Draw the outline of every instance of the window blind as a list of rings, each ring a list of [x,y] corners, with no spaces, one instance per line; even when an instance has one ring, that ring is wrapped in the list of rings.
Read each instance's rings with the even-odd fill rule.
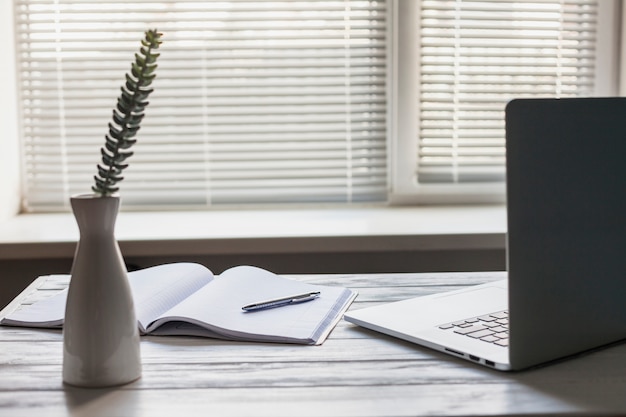
[[[386,5],[384,1],[307,1],[15,0],[24,177],[24,206],[28,212],[66,208],[70,194],[89,192],[108,124],[121,86],[145,30],[155,27],[164,34],[154,87],[134,152],[120,185],[124,208],[203,207],[228,204],[383,201],[387,195],[386,109]]]
[[[419,183],[472,183],[505,181],[504,106],[510,99],[523,97],[564,97],[592,95],[594,86],[595,48],[597,9],[596,1],[587,0],[481,1],[439,1],[425,0],[421,2],[419,142],[416,172]]]

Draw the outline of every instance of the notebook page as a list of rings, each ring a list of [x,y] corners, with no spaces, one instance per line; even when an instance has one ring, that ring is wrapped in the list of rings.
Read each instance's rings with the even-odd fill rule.
[[[213,274],[202,265],[193,263],[172,263],[149,268],[129,273],[129,281],[134,299],[137,318],[143,333],[150,322],[213,280]]]
[[[345,305],[352,297],[352,292],[343,288],[313,285],[283,278],[259,268],[243,266],[228,270],[213,281],[211,285],[203,288],[178,305],[161,316],[161,320],[150,328],[168,320],[186,321],[200,325],[207,323],[213,329],[219,331],[225,336],[237,339],[273,340],[277,341],[292,339],[315,341],[325,329],[335,321],[330,315],[337,310],[337,304]],[[308,302],[255,312],[243,312],[242,306],[259,301],[303,293],[321,290],[320,298]]]

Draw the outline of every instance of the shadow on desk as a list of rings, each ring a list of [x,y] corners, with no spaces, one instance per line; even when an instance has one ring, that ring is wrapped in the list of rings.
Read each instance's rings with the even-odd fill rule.
[[[65,402],[70,414],[77,410],[82,410],[86,408],[98,408],[98,403],[111,403],[110,397],[115,395],[115,391],[120,387],[105,388],[101,389],[86,388],[82,388],[64,385]],[[94,413],[95,416],[98,413]]]
[[[607,415],[626,415],[613,410],[624,410],[626,406],[626,341],[619,342],[526,370],[514,372],[504,372],[479,365],[399,339],[355,326],[352,331],[362,333],[363,337],[378,338],[413,349],[430,357],[428,362],[439,362],[438,368],[448,368],[448,372],[442,372],[449,380],[457,372],[461,373],[459,383],[467,384],[472,382],[468,389],[483,392],[492,386],[494,407],[504,409],[515,409],[517,414],[533,413],[535,409],[556,410],[560,413],[590,414],[594,416]],[[533,404],[525,404],[531,397]],[[440,380],[432,383],[443,383]]]
[[[624,409],[626,405],[626,345],[623,341],[609,346],[592,350],[539,367],[504,376],[516,384],[522,384],[544,396],[549,400],[560,401],[564,405],[572,405],[577,412],[588,410],[592,415],[598,415],[598,410],[605,410],[608,415],[619,415],[608,410]]]

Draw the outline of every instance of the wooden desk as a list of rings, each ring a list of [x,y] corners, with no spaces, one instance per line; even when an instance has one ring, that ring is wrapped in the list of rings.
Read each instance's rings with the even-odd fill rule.
[[[61,381],[62,337],[61,332],[0,327],[0,415],[5,416],[250,416],[364,416],[580,414],[591,415],[626,415],[626,344],[617,345],[544,367],[520,373],[501,373],[360,328],[342,321],[322,346],[306,346],[229,342],[198,338],[144,337],[142,343],[143,377],[137,382],[114,389],[81,389],[64,386]],[[359,308],[484,282],[502,277],[502,273],[445,273],[436,274],[308,275],[293,278],[311,282],[352,287],[361,293],[351,308]],[[48,284],[35,292],[36,297],[62,285]]]

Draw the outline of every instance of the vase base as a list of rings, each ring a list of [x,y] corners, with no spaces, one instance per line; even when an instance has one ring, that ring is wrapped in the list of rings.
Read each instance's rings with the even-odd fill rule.
[[[111,388],[126,385],[137,381],[141,378],[141,374],[133,379],[126,381],[97,382],[97,381],[70,382],[63,380],[63,384],[69,387],[80,388],[89,388],[93,389],[106,388]]]

